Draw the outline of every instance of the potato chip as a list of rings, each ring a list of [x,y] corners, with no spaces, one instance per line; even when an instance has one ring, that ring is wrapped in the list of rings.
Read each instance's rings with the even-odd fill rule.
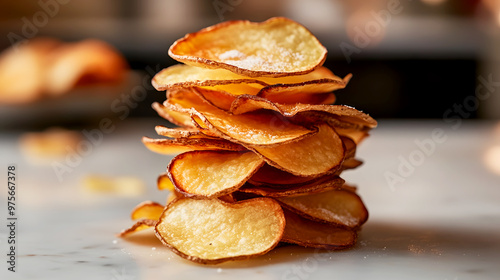
[[[230,204],[217,199],[199,200],[181,198],[170,203],[165,210],[155,228],[155,233],[165,245],[172,248],[174,252],[182,257],[195,262],[206,264],[215,264],[230,260],[245,259],[264,254],[276,246],[282,237],[285,226],[285,217],[279,204],[274,200],[267,198],[258,198]]]
[[[284,116],[289,118],[299,115],[302,117],[302,122],[310,122],[314,123],[319,120],[327,122],[331,120],[333,126],[338,127],[346,126],[342,124],[352,124],[347,126],[347,128],[361,128],[365,127],[369,128],[373,128],[377,126],[377,122],[368,115],[351,107],[343,105],[328,105],[320,104],[316,105],[306,104],[278,104],[265,99],[251,96],[240,96],[232,103],[230,111],[234,114],[241,114],[250,112],[261,109],[267,109],[279,112]]]
[[[348,74],[343,80],[337,79],[326,78],[306,81],[298,83],[292,84],[277,84],[268,86],[262,89],[258,94],[260,96],[269,99],[277,98],[278,96],[283,99],[297,95],[305,93],[318,94],[331,92],[336,90],[345,88],[352,75]]]
[[[167,120],[173,124],[189,128],[195,128],[195,126],[192,121],[190,114],[184,111],[176,110],[173,108],[167,107],[163,105],[156,102],[155,101],[152,105],[153,108],[158,114],[160,116]]]
[[[282,95],[275,95],[267,98],[270,102],[281,104],[295,104],[299,103],[308,104],[333,104],[336,100],[336,95],[333,93],[311,94],[309,93],[298,93],[300,94],[288,95],[290,96]]]
[[[353,169],[359,167],[363,162],[355,158],[345,159],[342,165],[342,170]]]
[[[261,76],[278,77],[306,74],[321,66],[325,60],[327,52],[325,47],[303,26],[289,19],[279,17],[270,19],[260,24],[242,20],[225,22],[201,30],[195,33],[188,34],[174,43],[169,50],[169,55],[176,60],[188,64],[208,68],[226,69],[238,74],[251,77]]]
[[[169,155],[174,154],[182,153],[187,151],[202,150],[219,150],[242,151],[246,150],[243,146],[226,140],[221,139],[201,138],[190,138],[168,139],[152,139],[148,137],[143,137],[142,141],[147,148],[152,151],[157,153]]]
[[[123,238],[128,236],[134,233],[150,228],[155,226],[157,222],[157,220],[145,219],[138,221],[129,228],[124,230],[117,235],[118,237],[122,237]]]
[[[262,146],[248,146],[253,150],[260,154],[268,164],[298,176],[318,176],[339,169],[344,158],[345,150],[341,139],[337,134],[334,129],[324,124],[319,126],[318,133],[297,141],[270,147]]]
[[[339,135],[347,137],[353,140],[357,146],[364,139],[369,136],[368,131],[368,129],[347,128],[345,128],[335,127],[336,131]]]
[[[251,184],[256,186],[261,185],[291,185],[305,183],[318,179],[316,176],[309,177],[305,176],[299,176],[295,175],[272,166],[268,164],[263,165],[249,180]]]
[[[350,138],[348,137],[342,136],[340,137],[344,145],[345,149],[345,159],[349,159],[354,157],[356,152],[356,148],[357,146],[355,142]]]
[[[262,159],[257,155],[251,152],[215,151],[195,151],[183,153],[177,156],[171,161],[167,169],[174,184],[177,190],[187,196],[208,198],[221,196],[234,191],[242,186],[264,163]]]
[[[179,127],[175,128],[171,128],[159,125],[161,126],[155,126],[155,130],[157,134],[163,136],[171,138],[207,138],[207,136],[199,131],[198,129],[194,128],[185,128]]]
[[[308,193],[313,193],[319,191],[323,191],[327,189],[339,189],[345,182],[343,179],[337,176],[333,177],[327,176],[327,179],[320,179],[309,182],[305,184],[287,185],[266,185],[254,186],[248,185],[238,190],[241,192],[257,194],[257,195],[269,197],[284,197],[301,194]]]
[[[304,217],[321,222],[325,222],[341,226],[345,226],[351,228],[358,228],[368,219],[368,213],[361,199],[354,192],[343,190],[329,190],[329,191],[305,195],[284,197],[277,198],[277,200],[290,210]]]
[[[167,190],[174,191],[175,187],[168,175],[168,173],[161,173],[157,179],[157,186],[159,190]]]
[[[281,241],[284,242],[296,244],[306,247],[319,248],[331,250],[345,249],[354,245],[357,237],[357,233],[353,230],[334,226],[330,224],[313,221],[302,217],[292,212],[285,209],[284,211],[285,215],[286,223],[284,234]]]
[[[257,77],[251,78],[239,75],[223,69],[210,69],[186,65],[178,64],[162,70],[152,79],[152,83],[155,88],[160,91],[179,88],[185,88],[196,87],[205,89],[225,92],[232,96],[236,96],[245,94],[250,95],[258,95],[272,100],[280,98],[284,101],[290,99],[303,99],[303,97],[298,98],[293,96],[307,94],[316,94],[327,93],[339,89],[344,88],[347,84],[351,76],[350,74],[343,79],[336,76],[329,70],[324,67],[319,67],[309,74],[276,78]],[[308,103],[317,103],[315,102],[305,102]]]
[[[150,201],[144,201],[138,205],[132,210],[131,217],[132,220],[146,219],[153,220],[158,220],[162,212],[163,212],[164,206],[156,202]]]
[[[256,84],[258,90],[270,84],[244,76],[239,75],[227,70],[221,69],[210,69],[188,65],[178,64],[164,69],[155,75],[152,80],[152,83],[156,90],[161,91],[182,87],[191,87],[196,86],[201,87],[205,86],[206,87],[234,84],[249,84],[251,83],[260,84],[259,88]]]
[[[222,110],[218,109],[204,101],[193,92],[184,90],[169,92],[169,99],[163,104],[181,112],[190,112],[193,120],[201,130],[208,130],[212,136],[217,136],[224,139],[244,144],[261,145],[265,145],[280,144],[300,139],[315,132],[316,130],[293,124],[279,114],[272,111],[254,112],[242,115],[233,115]]]

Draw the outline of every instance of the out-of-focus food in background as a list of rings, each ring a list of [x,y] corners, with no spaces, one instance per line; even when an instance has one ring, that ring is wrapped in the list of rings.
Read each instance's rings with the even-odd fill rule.
[[[38,99],[67,94],[74,88],[102,84],[117,84],[122,82],[128,69],[127,62],[120,53],[107,43],[97,40],[85,40],[73,43],[64,43],[58,40],[50,38],[37,38],[4,51],[0,57],[0,104],[14,104],[34,102]]]
[[[64,120],[83,119],[84,123],[89,119],[102,117],[110,112],[110,103],[126,90],[135,79],[124,56],[115,48],[102,40],[92,39],[87,39],[75,42],[63,42],[55,38],[39,37],[13,46],[0,53],[0,127],[28,127],[43,123],[42,127],[64,124]]]
[[[27,132],[20,136],[19,143],[21,151],[30,163],[39,164],[49,164],[51,161],[63,159],[68,155],[75,153],[78,145],[82,140],[82,136],[79,132],[60,128],[50,128],[41,132]]]

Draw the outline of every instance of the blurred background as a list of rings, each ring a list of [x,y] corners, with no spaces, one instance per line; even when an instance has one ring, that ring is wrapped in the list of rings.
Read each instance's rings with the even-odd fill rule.
[[[439,0],[309,0],[208,0],[117,0],[99,1],[40,0],[36,1],[0,1],[0,49],[4,50],[23,39],[48,36],[68,41],[96,38],[109,43],[121,52],[136,75],[125,88],[120,89],[122,94],[131,94],[135,87],[161,69],[176,63],[167,56],[168,46],[185,34],[225,20],[240,19],[262,21],[274,16],[284,16],[300,22],[312,31],[327,48],[329,53],[325,66],[341,77],[351,72],[354,76],[347,88],[337,92],[338,104],[347,104],[367,112],[376,118],[426,118],[443,119],[448,109],[459,113],[460,105],[475,109],[462,114],[462,118],[496,119],[500,117],[500,96],[498,86],[500,78],[500,0],[467,0],[461,1]],[[110,109],[110,103],[122,95],[118,94],[104,104],[65,101],[72,109],[49,123],[82,122],[81,116],[72,118],[71,114],[79,111],[94,112],[99,120],[104,115],[117,117],[126,116]],[[16,123],[16,118],[25,120],[22,125],[43,123],[43,117],[29,117],[30,112],[39,109],[36,105],[24,106],[0,105],[3,120],[2,127],[9,128]],[[129,107],[126,117],[153,117],[155,113],[150,106],[151,102],[164,100],[164,95],[147,86],[148,94]],[[491,90],[487,98],[474,98],[478,86],[483,90]],[[92,113],[84,114],[83,122],[92,119]],[[46,109],[43,115],[50,115],[53,109]],[[486,86],[484,81],[494,81],[493,85]]]

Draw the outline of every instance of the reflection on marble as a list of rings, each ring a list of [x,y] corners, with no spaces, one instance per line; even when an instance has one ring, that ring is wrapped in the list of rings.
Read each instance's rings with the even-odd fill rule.
[[[232,262],[209,266],[198,265],[182,259],[163,246],[149,230],[125,239],[116,238],[115,234],[132,223],[128,217],[131,209],[141,201],[151,199],[163,203],[167,193],[155,190],[156,176],[164,170],[169,158],[148,152],[140,142],[140,135],[153,136],[156,119],[151,122],[126,122],[110,135],[60,183],[50,167],[31,166],[22,157],[15,144],[16,135],[4,133],[0,139],[1,166],[16,162],[19,170],[19,193],[18,264],[16,273],[7,272],[5,262],[0,271],[0,279],[197,279],[472,279],[497,279],[500,274],[498,263],[500,256],[500,177],[486,168],[482,159],[483,153],[490,143],[487,137],[495,126],[487,123],[464,124],[459,130],[447,131],[448,140],[440,146],[402,183],[391,189],[384,177],[384,172],[397,169],[398,157],[408,155],[415,147],[414,139],[423,139],[436,127],[442,126],[441,122],[412,123],[382,122],[370,139],[359,148],[358,156],[367,162],[357,170],[346,173],[346,180],[357,184],[361,195],[370,210],[370,219],[360,232],[358,244],[350,250],[332,252],[291,246],[282,246],[263,256],[246,261]],[[88,195],[81,192],[81,178],[89,173],[108,175],[127,175],[139,177],[148,185],[148,192],[138,197],[122,197],[110,195]],[[0,232],[1,241],[8,235],[3,226]],[[7,251],[6,243],[2,241],[2,252]],[[2,191],[0,197],[4,202],[6,194]],[[5,222],[5,211],[1,211],[1,217]]]

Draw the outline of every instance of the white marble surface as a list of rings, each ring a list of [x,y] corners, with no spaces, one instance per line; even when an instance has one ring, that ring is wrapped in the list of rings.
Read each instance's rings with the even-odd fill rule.
[[[119,239],[113,235],[131,224],[128,215],[133,206],[146,199],[163,202],[167,194],[155,189],[156,175],[164,170],[169,158],[151,153],[142,146],[139,139],[143,135],[154,136],[154,126],[159,120],[138,122],[130,120],[116,123],[118,130],[105,136],[102,143],[94,147],[81,163],[59,181],[51,167],[31,165],[23,158],[16,144],[17,133],[2,132],[0,139],[0,196],[1,200],[0,217],[2,224],[6,223],[6,165],[13,163],[18,166],[18,246],[17,273],[10,273],[4,260],[0,266],[0,279],[198,279],[320,279],[498,279],[500,275],[500,177],[485,167],[484,156],[493,145],[500,145],[500,126],[494,123],[467,122],[455,130],[443,121],[417,122],[399,122],[381,121],[379,126],[359,149],[358,156],[367,162],[356,170],[344,174],[347,180],[359,185],[359,191],[370,212],[370,218],[361,231],[357,246],[350,250],[335,252],[316,251],[293,246],[281,247],[260,258],[211,266],[201,266],[182,260],[165,248],[148,232],[128,240]],[[120,175],[131,175],[142,179],[147,184],[148,192],[138,197],[127,197],[108,195],[87,195],[81,192],[81,178],[87,174]],[[406,159],[417,147],[414,141],[429,138],[434,128],[442,128],[447,138],[402,182],[391,187],[383,175],[389,171],[397,174],[401,156]],[[0,228],[1,251],[5,260],[7,252],[7,227],[3,224]]]

